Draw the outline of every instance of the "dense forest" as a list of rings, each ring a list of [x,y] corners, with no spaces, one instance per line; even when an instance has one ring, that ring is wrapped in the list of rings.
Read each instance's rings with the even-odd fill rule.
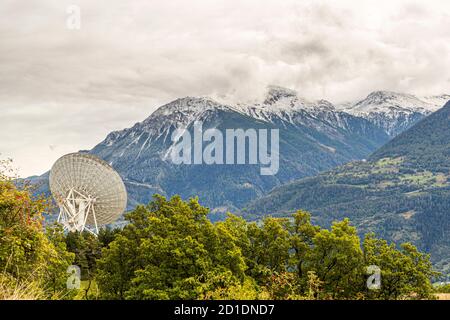
[[[199,204],[198,199],[183,200],[178,196],[168,199],[158,195],[147,205],[140,205],[124,216],[128,223],[122,230],[103,229],[98,236],[87,233],[66,233],[57,225],[43,225],[43,215],[50,210],[51,202],[45,198],[34,198],[27,186],[18,187],[3,174],[0,179],[0,299],[426,299],[433,298],[432,279],[438,275],[433,269],[428,255],[421,253],[410,242],[397,246],[378,238],[373,234],[368,234],[361,240],[356,229],[348,219],[334,222],[330,229],[325,229],[311,223],[311,215],[301,209],[288,218],[267,217],[257,222],[249,222],[230,213],[225,220],[213,223],[208,218],[209,210]],[[367,285],[374,268],[380,271],[381,286],[374,288]],[[73,270],[73,265],[81,269],[80,278],[67,272]]]

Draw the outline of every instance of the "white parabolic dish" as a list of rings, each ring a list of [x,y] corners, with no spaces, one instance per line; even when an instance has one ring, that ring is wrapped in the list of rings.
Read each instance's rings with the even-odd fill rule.
[[[73,153],[64,156],[57,160],[51,169],[49,182],[52,195],[54,199],[60,208],[60,214],[58,219],[65,227],[68,231],[80,231],[87,230],[98,234],[98,226],[106,225],[116,221],[125,210],[127,203],[127,193],[123,182],[119,174],[108,164],[104,161],[92,155],[83,153]],[[89,227],[94,227],[94,229],[87,228]]]

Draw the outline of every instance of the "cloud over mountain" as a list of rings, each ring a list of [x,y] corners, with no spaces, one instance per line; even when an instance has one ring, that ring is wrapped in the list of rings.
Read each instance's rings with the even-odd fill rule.
[[[17,159],[25,174],[39,173],[61,154],[82,148],[90,148],[109,131],[127,126],[149,115],[156,106],[182,96],[208,96],[236,101],[261,97],[267,84],[276,84],[295,89],[308,99],[325,99],[335,102],[357,99],[374,90],[390,90],[407,93],[436,95],[446,92],[449,86],[450,46],[448,39],[450,32],[450,4],[446,1],[394,1],[274,1],[241,0],[237,1],[135,1],[126,3],[119,1],[49,1],[4,0],[0,5],[0,108],[2,115],[0,122],[0,151]],[[66,28],[66,8],[70,3],[81,7],[81,31],[71,31]],[[56,146],[52,152],[41,152],[51,146]]]

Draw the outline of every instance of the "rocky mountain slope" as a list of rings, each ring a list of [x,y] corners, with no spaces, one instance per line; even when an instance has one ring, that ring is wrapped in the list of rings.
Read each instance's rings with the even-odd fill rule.
[[[340,109],[353,115],[365,118],[378,127],[383,129],[389,136],[394,137],[409,128],[423,118],[442,107],[450,98],[450,96],[443,95],[439,96],[422,97],[420,98],[413,95],[384,91],[377,91],[370,94],[364,99],[355,103],[350,103],[345,105]]]
[[[123,176],[130,195],[130,205],[148,202],[154,192],[170,196],[178,193],[184,197],[199,196],[204,204],[219,211],[239,208],[245,203],[263,195],[273,188],[294,179],[313,175],[351,160],[364,158],[371,152],[388,140],[388,136],[368,121],[335,109],[330,103],[322,102],[312,103],[306,102],[291,91],[278,88],[271,88],[262,104],[247,106],[228,106],[206,98],[195,98],[191,97],[179,99],[159,108],[147,119],[131,128],[112,133],[90,152],[112,164]],[[260,165],[177,165],[173,164],[169,156],[173,144],[171,137],[174,130],[185,127],[192,134],[194,121],[202,121],[204,131],[210,128],[216,128],[223,132],[227,129],[280,129],[280,162],[278,174],[272,176],[260,176]]]
[[[319,101],[311,102],[301,98],[294,91],[278,87],[270,87],[262,102],[248,104],[226,105],[208,98],[189,97],[178,99],[159,108],[146,119],[129,128],[111,133],[100,143],[89,152],[98,156],[112,165],[123,176],[129,195],[129,208],[139,203],[147,203],[155,192],[168,196],[179,194],[183,197],[198,196],[203,204],[218,212],[240,208],[246,203],[264,195],[272,189],[292,180],[313,175],[350,161],[366,157],[390,138],[386,133],[366,119],[336,109],[329,101]],[[203,121],[203,132],[209,128],[217,128],[223,132],[227,129],[279,129],[279,171],[274,176],[261,176],[260,165],[240,165],[174,164],[169,156],[174,144],[171,138],[175,129],[186,129],[192,134],[194,121]],[[36,179],[44,182],[41,191],[46,191],[45,175]]]
[[[276,188],[266,196],[253,202],[242,212],[247,218],[254,219],[269,213],[284,216],[298,209],[305,209],[313,212],[315,220],[323,225],[328,225],[334,220],[348,217],[360,228],[362,233],[373,231],[379,236],[398,243],[408,241],[415,243],[421,249],[431,253],[432,259],[441,270],[450,273],[450,114],[450,101],[446,106],[421,121],[395,138],[370,156],[367,161],[352,162],[311,178],[302,179]]]

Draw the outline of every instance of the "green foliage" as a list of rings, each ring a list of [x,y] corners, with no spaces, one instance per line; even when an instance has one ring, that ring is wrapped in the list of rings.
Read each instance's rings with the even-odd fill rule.
[[[99,298],[99,290],[97,284],[94,280],[88,279],[90,280],[85,280],[81,281],[80,288],[80,289],[75,297],[73,297],[73,300],[98,300]]]
[[[51,293],[53,297],[61,299],[70,299],[77,293],[73,290],[67,290],[67,268],[74,263],[74,254],[68,251],[67,248],[63,231],[61,225],[54,225],[46,227],[46,235],[51,244],[46,257],[46,264],[44,277],[43,279],[45,287]]]
[[[114,229],[106,227],[100,229],[98,234],[97,236],[100,247],[103,248],[108,247],[110,243],[114,240],[116,235],[120,233],[120,229]]]
[[[199,205],[196,198],[185,202],[176,196],[169,200],[158,195],[148,206],[140,206],[125,216],[130,223],[117,234],[98,262],[98,271],[96,276],[101,298],[108,299],[362,299],[414,299],[431,298],[432,290],[430,279],[435,276],[428,256],[421,253],[410,243],[403,244],[400,249],[370,235],[361,244],[355,227],[351,226],[348,219],[333,223],[330,230],[321,228],[312,224],[310,213],[303,211],[296,212],[291,219],[266,217],[261,223],[249,223],[239,217],[229,214],[225,220],[214,224],[207,219],[208,210]],[[377,265],[382,269],[380,290],[369,290],[366,285],[367,278],[366,269],[370,265]]]
[[[314,244],[313,239],[320,230],[320,227],[311,224],[311,214],[305,211],[299,210],[293,216],[294,220],[290,228],[291,235],[290,236],[290,240],[292,248],[289,262],[290,264],[296,272],[303,290],[305,290],[307,281],[305,276],[307,272],[307,265]]]
[[[200,299],[217,300],[263,300],[270,299],[270,294],[258,285],[255,280],[250,277],[246,277],[242,282],[238,281],[235,279],[227,283],[225,283],[221,286],[213,285],[214,289],[211,291],[206,291],[202,296],[201,294]]]
[[[308,269],[315,272],[317,276],[323,283],[323,287],[324,291],[330,294],[332,299],[346,299],[354,297],[360,292],[364,283],[363,271],[363,253],[360,245],[360,241],[355,228],[351,226],[348,219],[334,223],[331,230],[321,230],[317,232],[313,239],[313,247],[308,257]]]
[[[178,197],[174,197],[169,201],[158,195],[154,201],[147,206],[140,206],[125,217],[131,223],[125,227],[121,234],[111,243],[109,248],[104,250],[103,257],[99,262],[100,270],[98,282],[100,288],[105,297],[139,299],[195,299],[205,292],[206,284],[211,285],[218,274],[229,271],[234,278],[238,279],[243,277],[245,264],[240,249],[233,241],[233,234],[222,228],[216,228],[206,217],[208,210],[200,206],[195,198],[185,203]]]
[[[100,241],[96,236],[86,231],[82,233],[78,232],[69,232],[65,238],[65,242],[69,251],[74,253],[75,257],[74,264],[80,267],[81,271],[81,276],[82,280],[94,279],[93,278],[96,271],[96,260],[101,257],[101,249],[102,249]]]
[[[61,228],[50,226],[45,234],[42,225],[42,216],[49,208],[49,201],[44,198],[34,198],[30,189],[26,185],[19,189],[1,170],[1,166],[9,166],[3,162],[0,165],[0,268],[4,285],[9,284],[14,293],[15,288],[33,288],[32,292],[40,292],[34,295],[37,298],[57,298],[62,299],[71,297],[73,293],[66,289],[67,267],[72,264],[74,256],[66,250]]]
[[[97,262],[98,271],[96,277],[97,283],[101,291],[102,298],[107,299],[125,299],[125,294],[130,288],[132,279],[135,271],[138,267],[138,263],[137,259],[138,254],[137,249],[138,243],[133,239],[128,239],[126,236],[118,234],[113,242],[111,242],[108,248],[103,250],[102,258]],[[128,234],[128,236],[132,236],[132,234]]]
[[[308,296],[307,294],[308,299],[312,300],[321,298],[321,293],[323,285],[323,281],[321,281],[314,271],[308,271],[308,282],[307,280],[308,286]]]
[[[65,242],[69,251],[75,254],[74,264],[80,268],[81,274],[81,280],[84,280],[84,285],[81,291],[84,291],[84,299],[96,298],[96,295],[89,294],[93,285],[93,281],[97,268],[97,260],[101,258],[102,246],[108,244],[114,236],[116,232],[106,231],[101,231],[104,229],[101,229],[98,237],[89,232],[86,231],[82,233],[78,232],[69,232],[65,238]]]
[[[259,282],[262,282],[275,272],[280,273],[286,271],[288,266],[290,242],[289,239],[289,233],[286,227],[288,223],[288,219],[276,219],[268,217],[263,220],[262,227],[254,223],[249,224],[247,236],[250,242],[249,248],[245,252],[249,269],[248,273]]]
[[[330,226],[333,221],[348,217],[357,227],[361,236],[374,231],[378,236],[391,242],[410,242],[416,245],[420,250],[431,254],[435,266],[450,278],[450,227],[448,217],[450,206],[450,177],[449,173],[450,137],[449,123],[450,103],[443,108],[418,123],[410,129],[395,138],[379,149],[365,161],[357,161],[349,163],[311,178],[302,179],[273,189],[268,195],[256,200],[246,208],[245,219],[259,219],[267,213],[282,217],[290,214],[300,207],[312,212],[315,218],[314,222],[325,227]]]
[[[448,283],[444,283],[446,284],[440,284],[435,286],[434,288],[434,292],[437,293],[450,293],[450,284]]]
[[[0,298],[9,299],[235,299],[431,299],[434,291],[430,280],[438,274],[433,271],[429,256],[421,253],[409,242],[398,247],[369,233],[361,244],[356,228],[346,219],[334,222],[329,230],[312,224],[310,213],[298,210],[291,218],[267,217],[257,223],[229,214],[224,221],[213,223],[207,217],[209,210],[201,206],[196,198],[184,202],[177,195],[169,200],[157,195],[147,206],[139,206],[125,217],[129,223],[121,230],[103,229],[97,238],[89,233],[64,233],[59,225],[50,225],[43,229],[42,216],[49,209],[49,201],[44,198],[33,198],[28,187],[17,188],[0,170],[0,272]],[[83,287],[80,291],[66,289],[67,267],[73,264],[78,265],[82,270]],[[375,264],[381,271],[381,287],[376,290],[368,290],[366,268]],[[384,161],[383,166],[393,163]]]
[[[364,240],[364,257],[366,265],[377,265],[381,270],[381,274],[382,284],[380,290],[367,292],[367,297],[374,299],[404,299],[408,298],[425,299],[430,299],[433,291],[430,281],[427,280],[438,275],[435,271],[434,273],[428,256],[421,253],[412,245],[408,243],[402,244],[401,250],[397,250],[394,244],[389,244],[384,240],[376,239],[373,234],[368,234]]]

